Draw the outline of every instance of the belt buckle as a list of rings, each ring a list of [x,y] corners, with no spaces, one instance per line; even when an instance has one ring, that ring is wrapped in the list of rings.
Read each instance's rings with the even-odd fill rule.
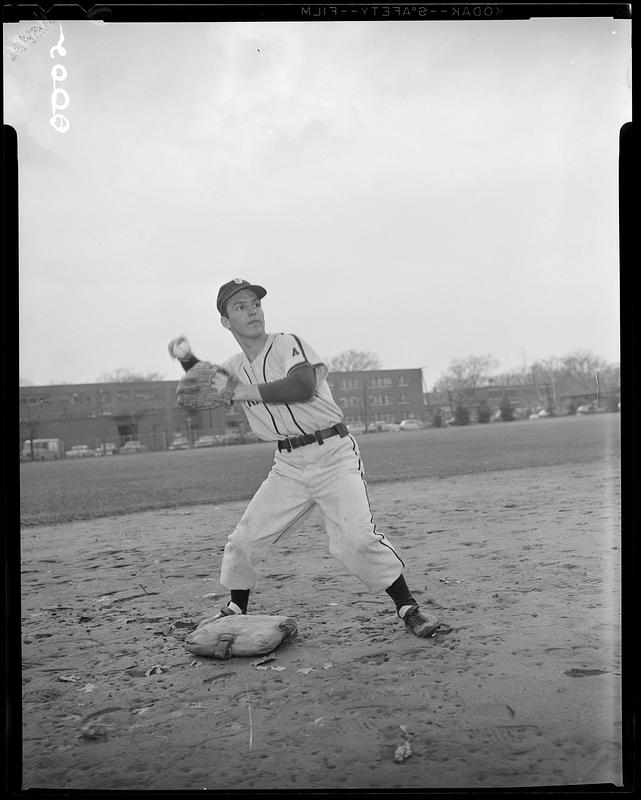
[[[284,440],[280,440],[278,446],[280,451],[285,450],[290,453],[293,448],[292,442],[288,436]]]

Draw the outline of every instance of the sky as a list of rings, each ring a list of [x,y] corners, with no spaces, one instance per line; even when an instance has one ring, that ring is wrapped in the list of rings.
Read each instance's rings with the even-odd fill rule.
[[[521,21],[205,23],[55,23],[21,51],[11,46],[27,23],[4,25],[4,122],[17,130],[19,154],[19,331],[21,380],[35,385],[92,382],[120,368],[179,379],[181,368],[168,357],[167,342],[181,333],[189,338],[197,355],[218,363],[239,349],[221,323],[214,304],[219,285],[237,277],[265,286],[266,330],[297,333],[325,359],[349,348],[376,353],[383,368],[423,368],[426,387],[431,388],[454,359],[490,353],[504,372],[530,362],[587,348],[610,363],[619,362],[618,148],[620,127],[631,118],[630,21],[601,18],[558,18]],[[68,129],[62,133],[51,126],[53,88],[66,90]],[[65,54],[51,51],[63,32]]]

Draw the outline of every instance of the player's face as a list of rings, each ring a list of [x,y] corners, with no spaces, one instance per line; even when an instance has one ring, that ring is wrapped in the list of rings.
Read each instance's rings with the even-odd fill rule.
[[[254,292],[243,289],[234,295],[227,303],[227,316],[222,318],[222,324],[233,333],[246,338],[254,338],[264,335],[265,327],[264,316],[260,300]]]

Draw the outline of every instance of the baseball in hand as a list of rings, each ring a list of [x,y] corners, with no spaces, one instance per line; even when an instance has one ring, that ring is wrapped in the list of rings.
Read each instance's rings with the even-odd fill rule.
[[[181,360],[187,357],[191,353],[191,348],[187,338],[183,336],[179,336],[171,341],[169,345],[169,352],[172,357]]]

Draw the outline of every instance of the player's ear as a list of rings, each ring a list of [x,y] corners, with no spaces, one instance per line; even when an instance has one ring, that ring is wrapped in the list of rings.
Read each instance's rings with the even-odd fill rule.
[[[230,328],[230,322],[228,318],[224,316],[221,316],[221,323],[223,327],[229,330]]]

